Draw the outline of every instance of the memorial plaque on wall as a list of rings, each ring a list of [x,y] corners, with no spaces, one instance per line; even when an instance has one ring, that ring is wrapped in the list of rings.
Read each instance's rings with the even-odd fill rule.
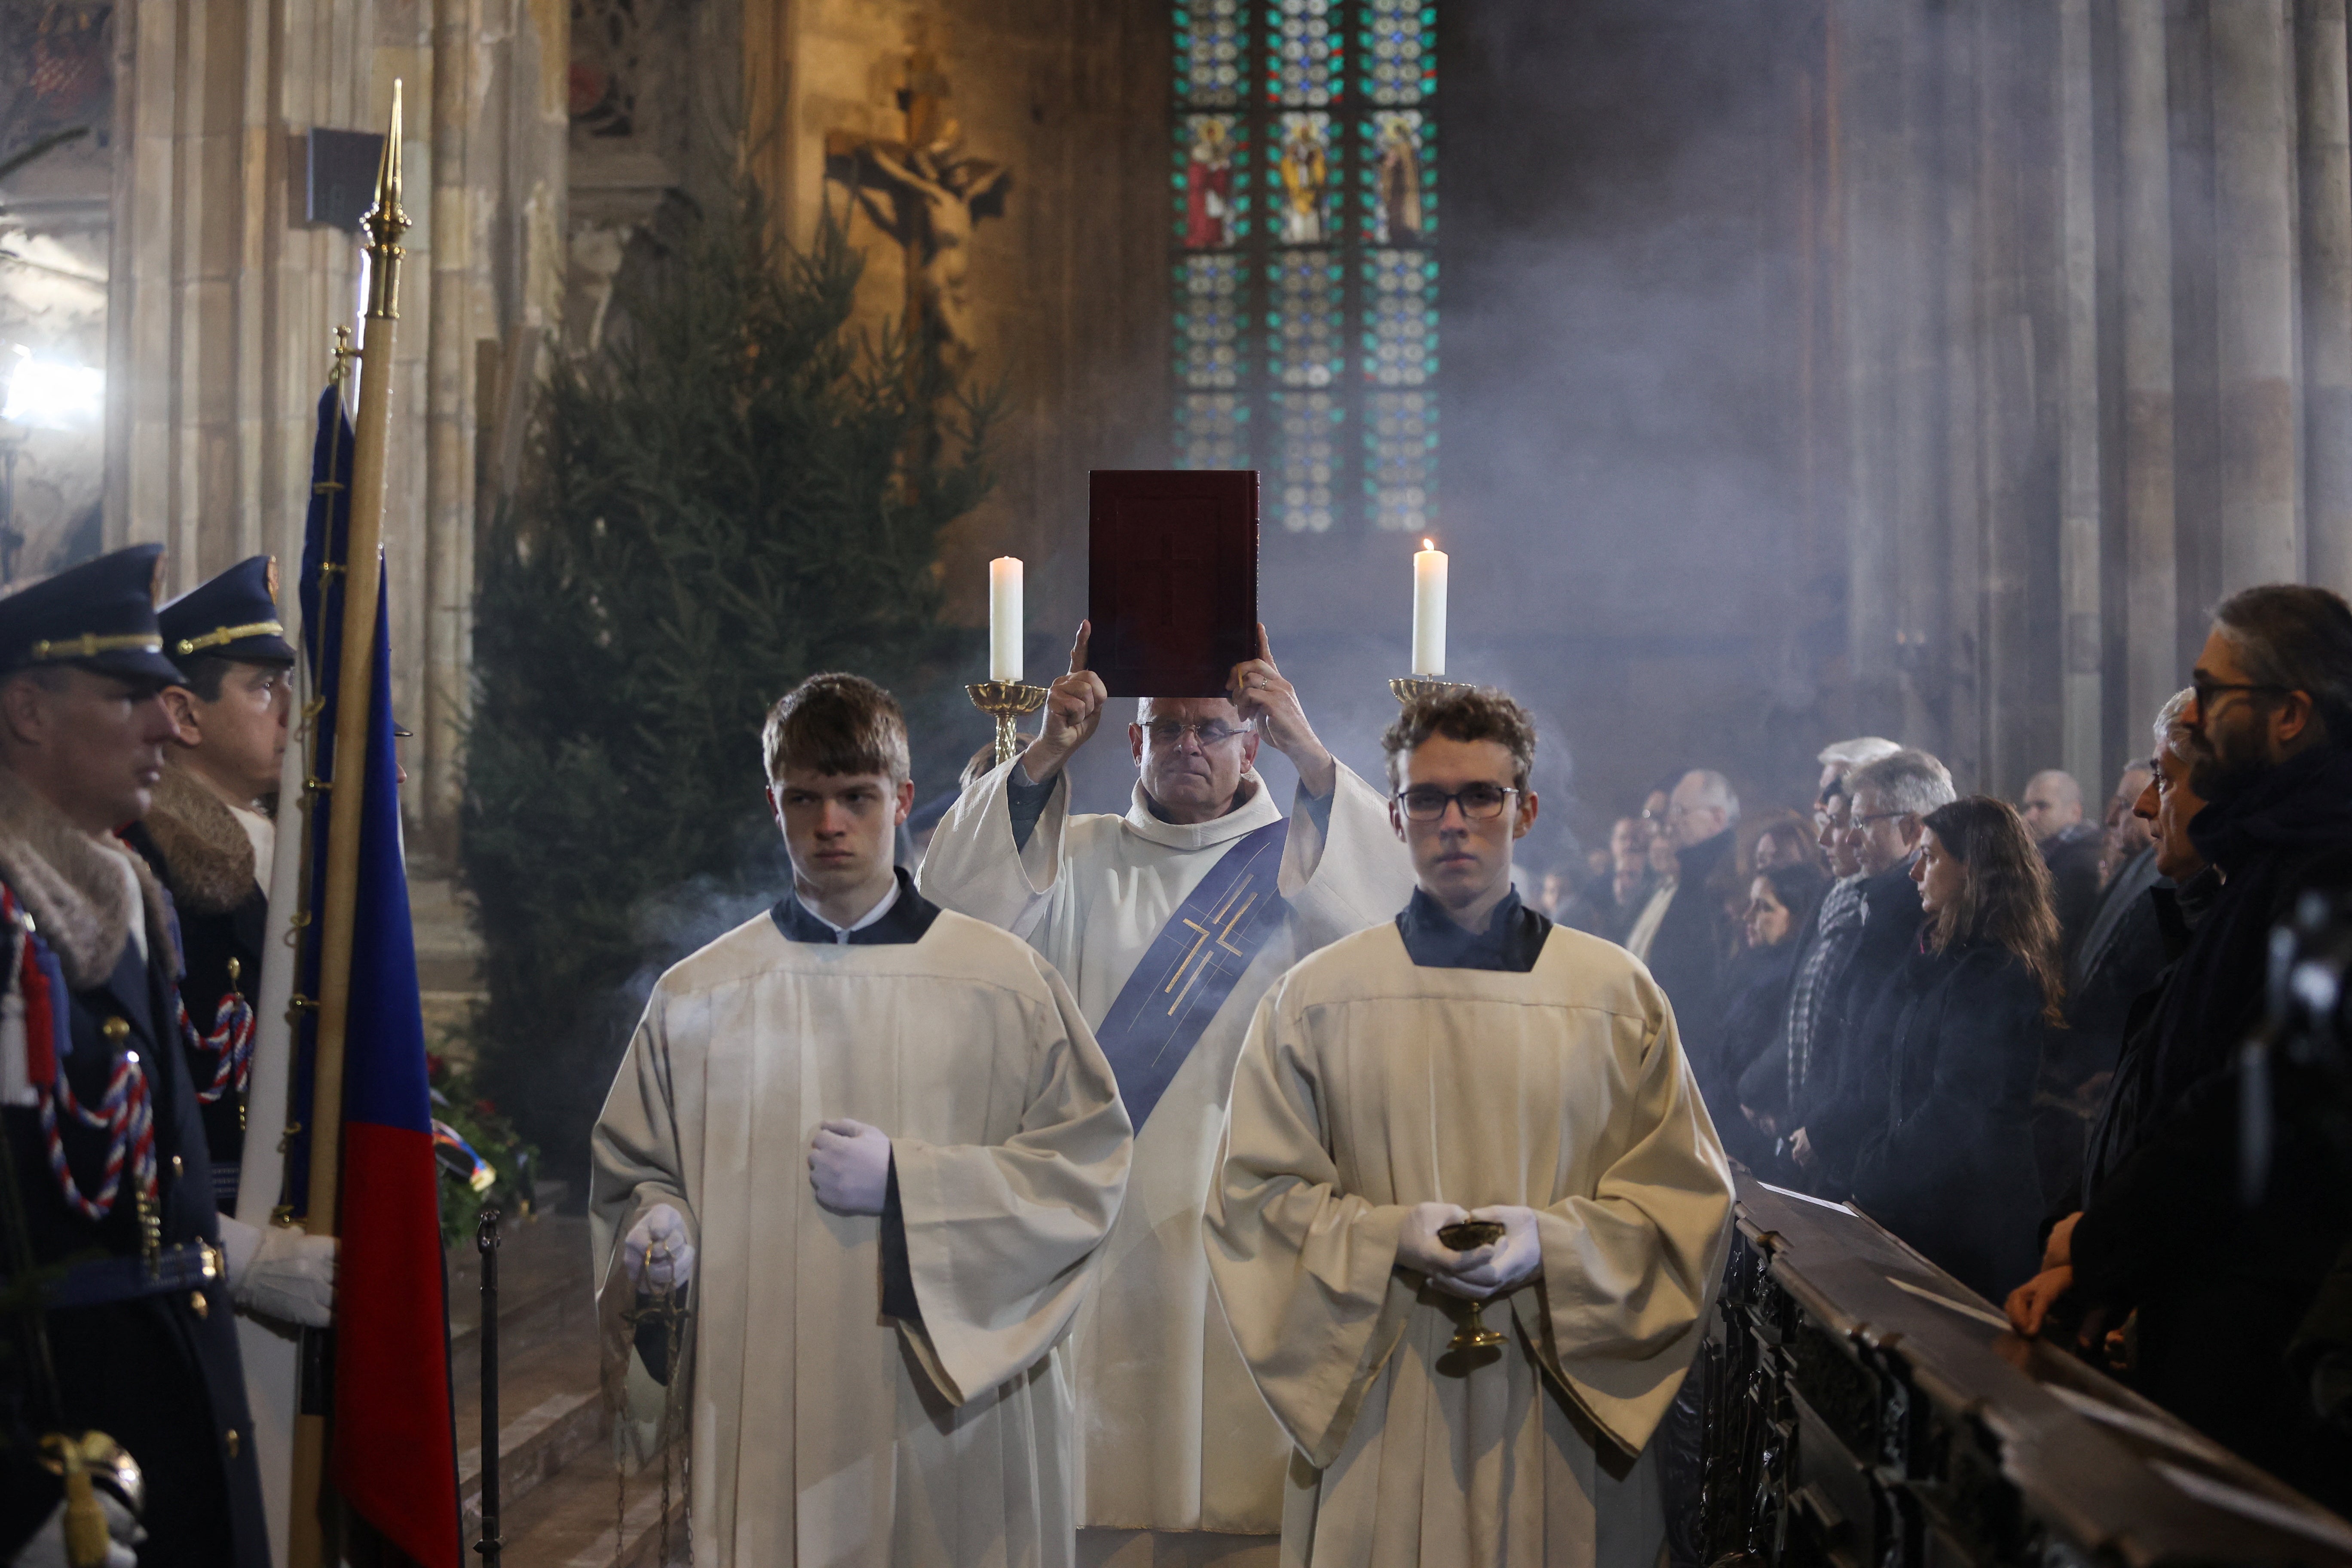
[[[1258,475],[1255,470],[1094,470],[1090,474],[1089,662],[1113,698],[1223,696],[1233,666],[1257,654]]]

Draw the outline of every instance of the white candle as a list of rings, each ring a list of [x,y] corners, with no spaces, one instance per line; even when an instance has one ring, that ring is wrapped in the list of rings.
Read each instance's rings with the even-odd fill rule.
[[[1020,683],[1024,670],[1024,640],[1023,561],[1007,555],[990,562],[990,680]]]
[[[1412,646],[1412,674],[1442,678],[1445,670],[1448,556],[1435,549],[1431,540],[1423,539],[1423,548],[1415,554]]]

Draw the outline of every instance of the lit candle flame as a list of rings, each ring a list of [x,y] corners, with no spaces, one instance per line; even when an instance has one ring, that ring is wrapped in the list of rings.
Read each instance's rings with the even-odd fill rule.
[[[1425,537],[1422,547],[1425,550],[1434,550],[1433,542],[1430,538]]]

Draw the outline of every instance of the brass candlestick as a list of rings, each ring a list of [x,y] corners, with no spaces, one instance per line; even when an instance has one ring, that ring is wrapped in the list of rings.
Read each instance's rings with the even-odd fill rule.
[[[1392,694],[1402,704],[1417,700],[1436,697],[1447,691],[1465,689],[1469,683],[1448,680],[1439,677],[1421,675],[1391,679],[1389,683]]]
[[[1049,693],[1045,688],[1013,681],[993,680],[966,685],[967,695],[974,706],[995,720],[994,764],[1001,767],[1017,753],[1015,721],[1042,708]]]
[[[1484,1323],[1481,1302],[1472,1301],[1447,1347],[1446,1358],[1458,1358],[1465,1366],[1493,1358],[1506,1342],[1506,1336]],[[1472,1219],[1454,1222],[1437,1230],[1437,1240],[1456,1253],[1466,1253],[1501,1240],[1507,1228],[1498,1221]]]

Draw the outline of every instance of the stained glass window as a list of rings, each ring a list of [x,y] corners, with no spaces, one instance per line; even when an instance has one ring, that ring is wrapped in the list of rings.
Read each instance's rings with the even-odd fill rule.
[[[1174,0],[1176,74],[1171,148],[1176,462],[1186,468],[1259,468],[1267,518],[1297,533],[1371,528],[1420,532],[1436,523],[1439,372],[1434,0]]]

